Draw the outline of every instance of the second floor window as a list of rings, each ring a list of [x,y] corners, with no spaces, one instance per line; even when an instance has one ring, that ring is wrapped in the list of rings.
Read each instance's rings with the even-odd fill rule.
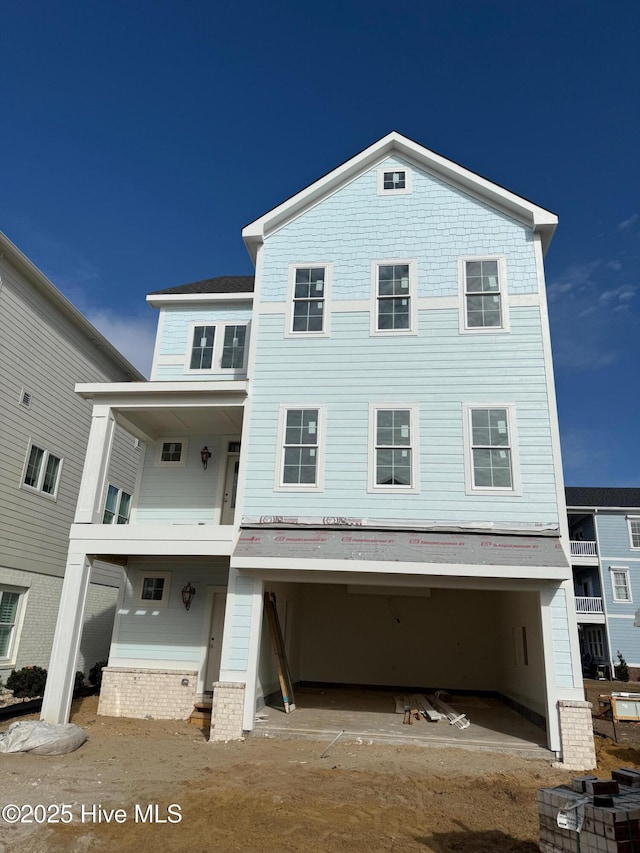
[[[377,265],[376,296],[376,331],[383,332],[409,331],[412,325],[411,286],[410,274],[411,266],[407,263]]]
[[[31,444],[29,449],[23,481],[23,486],[30,490],[38,492],[51,498],[56,498],[62,462],[60,457],[41,447]]]
[[[318,482],[319,422],[319,409],[288,409],[285,413],[282,478],[282,485],[316,486]]]
[[[629,516],[627,519],[629,530],[631,547],[635,549],[640,549],[640,516],[633,517]]]
[[[243,370],[245,365],[247,334],[247,323],[229,324],[219,323],[208,325],[195,325],[191,327],[185,369],[187,373],[194,372],[202,372],[213,373],[224,371]]]
[[[325,317],[326,273],[325,267],[296,267],[294,280],[291,328],[291,333],[323,333]]]
[[[471,447],[472,455],[472,475],[473,489],[513,489],[512,456],[509,429],[508,412],[507,408],[471,408],[470,413]]]
[[[244,367],[245,353],[246,325],[230,325],[225,327],[221,364],[221,369],[231,369],[235,368],[240,369]]]
[[[501,261],[496,258],[465,260],[463,276],[464,284],[464,327],[468,330],[491,329],[502,329],[505,325],[501,288],[500,273]]]
[[[131,495],[113,485],[109,484],[108,488],[103,517],[103,524],[127,524],[129,521],[129,517],[131,505]]]
[[[215,326],[195,326],[194,331],[190,362],[190,370],[211,370],[213,363],[213,359],[215,335]]]
[[[375,415],[375,486],[412,487],[412,454],[411,409],[377,409]]]
[[[628,569],[624,568],[611,568],[611,575],[614,601],[625,602],[632,602],[631,593],[629,583],[629,576]]]

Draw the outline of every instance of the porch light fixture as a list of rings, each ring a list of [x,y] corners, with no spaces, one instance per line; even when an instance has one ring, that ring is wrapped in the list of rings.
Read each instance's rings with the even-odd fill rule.
[[[195,595],[196,591],[195,587],[189,582],[182,588],[181,592],[182,600],[186,610],[188,611],[190,608],[192,600]]]
[[[208,462],[212,455],[207,446],[205,446],[200,451],[201,455],[201,459],[204,471],[208,466]]]

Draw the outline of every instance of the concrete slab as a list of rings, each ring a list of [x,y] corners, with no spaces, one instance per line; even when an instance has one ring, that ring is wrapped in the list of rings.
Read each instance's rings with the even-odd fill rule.
[[[403,715],[395,713],[394,693],[383,689],[323,688],[300,688],[295,691],[296,710],[286,715],[282,706],[265,706],[257,712],[253,736],[309,738],[329,741],[344,729],[341,739],[353,742],[410,744],[428,747],[448,746],[506,752],[536,759],[553,760],[556,756],[546,748],[546,732],[497,699],[483,696],[455,696],[450,703],[455,710],[466,715],[472,725],[462,731],[443,719],[438,722],[416,721],[409,725],[403,723]]]

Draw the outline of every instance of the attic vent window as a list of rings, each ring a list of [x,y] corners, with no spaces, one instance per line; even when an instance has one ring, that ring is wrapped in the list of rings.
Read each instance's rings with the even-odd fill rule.
[[[23,388],[20,394],[20,405],[24,406],[25,408],[29,409],[31,405],[32,397],[31,393],[27,391]]]
[[[379,195],[390,195],[407,194],[411,192],[411,171],[405,168],[383,167],[378,170],[377,181],[377,191]]]

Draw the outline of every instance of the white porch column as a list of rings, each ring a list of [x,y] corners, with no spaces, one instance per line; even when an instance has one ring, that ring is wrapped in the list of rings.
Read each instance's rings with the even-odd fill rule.
[[[94,405],[92,413],[92,420],[83,470],[75,516],[75,523],[102,523],[102,499],[107,476],[115,428],[115,420],[109,406],[99,405]]]
[[[68,721],[73,692],[77,658],[83,626],[86,600],[92,566],[91,561],[85,553],[73,551],[73,542],[68,555],[50,661],[41,714],[41,719],[54,724]]]
[[[230,568],[219,680],[227,689],[235,685],[244,685],[244,708],[242,714],[242,729],[246,731],[254,729],[257,677],[262,623],[264,583],[261,579],[241,575],[236,569]],[[215,717],[212,715],[212,728],[211,739],[215,740]],[[230,723],[225,719],[225,727]]]

